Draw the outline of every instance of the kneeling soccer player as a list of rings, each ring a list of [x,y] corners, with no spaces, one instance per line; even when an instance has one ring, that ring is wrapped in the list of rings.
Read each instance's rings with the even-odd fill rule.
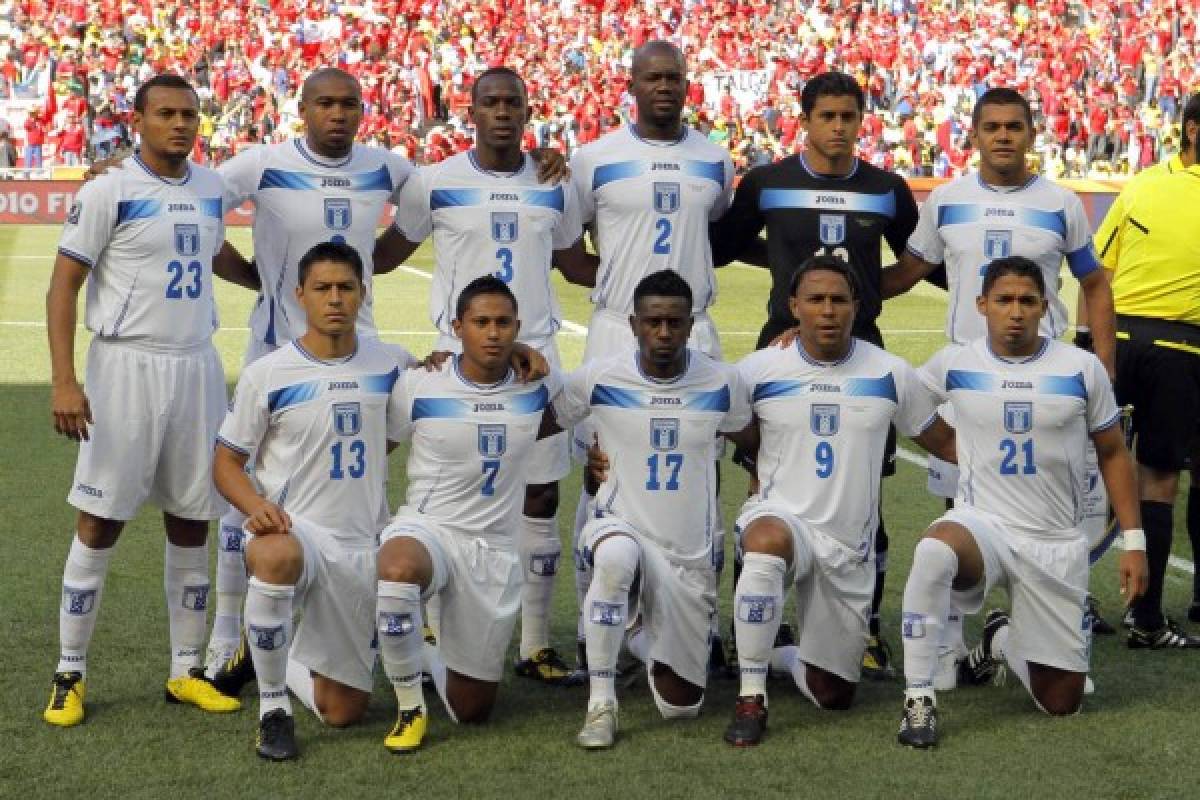
[[[1093,441],[1114,512],[1125,534],[1125,551],[1119,563],[1121,590],[1128,602],[1145,590],[1147,570],[1132,460],[1125,446],[1111,385],[1099,360],[1090,353],[1039,335],[1038,325],[1047,308],[1045,279],[1038,265],[1022,257],[997,258],[986,269],[977,305],[987,322],[987,335],[969,345],[944,348],[921,369],[922,380],[941,402],[951,403],[957,423],[956,447],[960,472],[955,508],[932,524],[917,546],[903,601],[904,662],[907,690],[898,739],[902,745],[925,748],[938,741],[936,702],[932,684],[943,618],[951,601],[968,613],[975,613],[993,586],[1005,586],[1011,599],[1012,617],[999,611],[988,615],[982,644],[967,662],[975,683],[982,681],[1004,659],[1043,711],[1053,715],[1073,714],[1081,707],[1089,661],[1089,616],[1087,610],[1088,540],[1080,525],[1086,478],[1086,444]]]

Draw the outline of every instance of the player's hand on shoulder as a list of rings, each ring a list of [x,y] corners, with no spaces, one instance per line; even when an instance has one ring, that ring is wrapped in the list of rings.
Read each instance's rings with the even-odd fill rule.
[[[51,408],[54,427],[56,432],[74,441],[85,441],[89,439],[88,425],[94,423],[88,399],[83,389],[76,380],[68,382],[53,384],[51,392]]]
[[[537,350],[525,344],[517,342],[514,346],[510,363],[512,367],[518,374],[521,381],[526,383],[546,378],[550,373],[550,365],[546,358]]]
[[[551,148],[535,148],[529,152],[537,166],[537,176],[539,183],[548,184],[556,184],[567,181],[571,175],[565,155],[559,151]]]
[[[599,442],[598,435],[593,434],[593,442],[587,451],[587,462],[586,466],[588,489],[594,489],[607,480],[610,464],[607,454],[602,450]]]
[[[787,329],[777,336],[770,342],[769,346],[784,349],[791,347],[799,336],[799,327],[795,326]]]
[[[423,359],[416,363],[412,368],[422,368],[428,372],[435,372],[439,371],[445,362],[453,356],[452,351],[433,351]]]
[[[263,498],[259,505],[247,518],[245,525],[247,531],[256,536],[283,534],[289,533],[291,526],[290,516],[278,505]]]
[[[128,157],[128,153],[123,153],[93,162],[85,172],[83,178],[86,183],[106,173],[110,170],[121,166],[122,162]]]

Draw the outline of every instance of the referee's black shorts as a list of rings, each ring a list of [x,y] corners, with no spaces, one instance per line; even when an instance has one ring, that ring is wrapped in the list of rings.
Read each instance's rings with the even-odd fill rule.
[[[1200,327],[1184,323],[1118,315],[1116,395],[1119,404],[1133,404],[1133,428],[1136,435],[1136,458],[1139,463],[1163,471],[1179,471],[1190,467],[1200,431]]]

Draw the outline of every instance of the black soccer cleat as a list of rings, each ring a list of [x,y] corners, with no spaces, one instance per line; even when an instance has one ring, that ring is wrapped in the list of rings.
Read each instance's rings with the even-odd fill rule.
[[[1091,620],[1091,630],[1094,635],[1112,635],[1116,633],[1116,628],[1103,617],[1100,613],[1096,602],[1094,596],[1088,593],[1086,601],[1086,612]]]
[[[239,697],[244,687],[256,678],[254,667],[247,638],[243,635],[238,647],[227,661],[219,667],[210,682],[221,694],[235,698]]]
[[[893,659],[890,647],[882,637],[877,635],[873,635],[869,637],[867,646],[864,651],[861,668],[862,675],[872,680],[891,680],[895,675],[895,669],[892,664]]]
[[[936,746],[938,738],[937,729],[937,712],[934,699],[930,696],[916,696],[906,700],[897,739],[901,745],[918,749],[926,749]]]
[[[768,714],[764,695],[739,696],[736,702],[733,719],[724,733],[724,741],[735,747],[749,747],[756,746],[763,740],[767,727]]]
[[[1191,635],[1182,629],[1173,620],[1166,618],[1163,626],[1155,630],[1147,630],[1134,626],[1130,628],[1127,643],[1128,649],[1147,649],[1151,650],[1170,649],[1200,649],[1200,637]]]
[[[263,716],[260,720],[256,738],[256,752],[263,759],[279,762],[297,758],[299,753],[294,730],[294,718],[282,709],[276,709]]]
[[[959,666],[959,684],[978,686],[997,681],[1000,675],[1000,662],[993,656],[992,645],[995,634],[1002,628],[1009,624],[1009,616],[1004,610],[994,609],[986,615],[981,641],[968,654]]]

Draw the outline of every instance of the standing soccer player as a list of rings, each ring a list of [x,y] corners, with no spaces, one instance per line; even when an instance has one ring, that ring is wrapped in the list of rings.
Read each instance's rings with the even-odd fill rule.
[[[937,668],[939,633],[952,601],[969,614],[978,611],[991,588],[1006,586],[1013,613],[989,612],[979,656],[969,661],[973,683],[985,680],[1004,659],[1044,712],[1056,715],[1076,713],[1083,697],[1090,651],[1087,603],[1088,540],[1080,525],[1085,484],[1085,448],[1089,439],[1095,444],[1101,473],[1126,540],[1119,566],[1121,593],[1131,602],[1144,592],[1146,580],[1145,538],[1139,524],[1134,468],[1118,424],[1119,415],[1105,368],[1094,355],[1041,334],[1042,318],[1050,309],[1043,266],[1025,257],[994,258],[985,271],[976,309],[986,323],[986,335],[965,346],[949,345],[920,370],[927,387],[954,410],[960,484],[955,508],[934,523],[917,546],[903,601],[904,667],[907,687],[899,743],[925,749],[938,741],[934,675]]]
[[[69,727],[83,722],[88,648],[98,614],[112,550],[124,526],[148,499],[162,508],[166,532],[165,577],[171,647],[170,676],[166,684],[166,701],[191,703],[207,711],[226,712],[241,708],[238,700],[223,697],[204,679],[201,663],[209,585],[206,541],[208,525],[225,508],[210,480],[212,448],[225,407],[225,378],[211,338],[217,322],[212,283],[214,256],[224,240],[222,181],[215,173],[187,162],[198,128],[198,98],[191,85],[178,76],[162,75],[145,82],[135,94],[133,123],[141,138],[141,148],[125,165],[83,187],[68,215],[47,297],[47,318],[52,367],[52,408],[55,430],[80,444],[73,486],[67,500],[79,510],[76,535],[65,565],[59,623],[61,649],[45,721]],[[79,385],[73,365],[77,295],[86,280],[85,323],[92,334],[84,386]]]
[[[853,700],[869,635],[869,615],[876,578],[874,537],[878,526],[880,478],[891,425],[929,450],[948,453],[953,434],[934,414],[932,399],[909,364],[852,334],[858,303],[857,286],[850,266],[834,255],[808,258],[792,275],[790,311],[799,324],[795,342],[787,348],[769,347],[748,355],[738,367],[758,425],[735,439],[756,457],[759,490],[742,508],[736,527],[743,563],[733,601],[741,682],[733,719],[724,737],[733,746],[757,746],[767,728],[767,675],[770,664],[792,675],[799,690],[821,709],[847,709]],[[798,617],[797,645],[773,648],[789,585],[795,586]]]

